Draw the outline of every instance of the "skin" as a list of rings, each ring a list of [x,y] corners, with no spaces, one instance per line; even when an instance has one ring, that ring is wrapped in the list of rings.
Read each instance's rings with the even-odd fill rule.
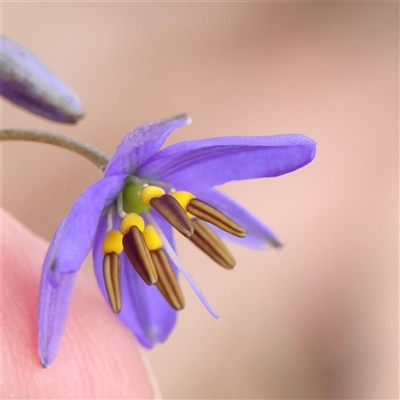
[[[146,369],[145,362],[133,337],[128,331],[112,314],[105,304],[95,283],[82,273],[78,275],[67,325],[58,356],[53,365],[46,369],[40,365],[37,349],[36,322],[39,280],[42,264],[48,243],[33,234],[6,212],[2,211],[1,229],[2,227],[1,262],[3,283],[2,294],[2,344],[3,368],[2,372],[3,388],[2,398],[47,399],[105,398],[109,399],[132,398],[146,399],[158,397],[151,382],[155,382]]]

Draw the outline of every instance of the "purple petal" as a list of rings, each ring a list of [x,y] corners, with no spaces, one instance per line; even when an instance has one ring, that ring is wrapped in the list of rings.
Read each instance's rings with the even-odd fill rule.
[[[188,124],[192,121],[185,115],[181,115],[167,120],[149,122],[139,127],[125,135],[109,163],[105,171],[105,176],[125,173],[129,174],[134,172],[140,164],[141,164],[158,150],[173,131],[185,124]]]
[[[55,121],[67,123],[74,123],[83,116],[83,108],[78,98],[70,88],[50,71],[30,52],[24,47],[18,43],[2,35],[0,52],[1,50],[0,63],[1,61],[0,89],[1,95],[18,105],[34,113]]]
[[[219,185],[233,180],[250,179],[264,177],[273,177],[293,171],[309,163],[315,156],[315,142],[304,135],[296,134],[259,137],[227,137],[178,143],[160,151],[145,162],[137,171],[138,176],[161,180],[177,186],[182,185],[186,182],[196,182],[200,185],[207,186]]]
[[[177,313],[165,300],[155,286],[148,286],[144,283],[136,272],[123,252],[120,254],[121,260],[121,280],[122,302],[122,309],[120,313],[116,315],[131,331],[142,345],[148,348],[152,348],[158,342],[164,342],[171,332],[175,324]],[[105,288],[102,269],[103,255],[101,249],[102,243],[107,226],[106,216],[103,216],[100,221],[93,248],[93,258],[95,273],[99,286],[108,305],[108,300]],[[170,226],[167,233],[167,237],[172,238]],[[119,226],[118,218],[115,218],[115,227]]]
[[[274,247],[280,247],[281,245],[278,238],[273,231],[264,224],[256,217],[248,211],[242,206],[214,188],[197,188],[193,185],[193,189],[189,188],[198,198],[208,203],[216,208],[232,219],[242,227],[247,230],[247,234],[245,238],[239,238],[229,234],[215,227],[210,225],[218,234],[219,236],[244,246],[261,250],[267,248],[269,244]]]
[[[38,347],[41,363],[43,367],[47,367],[51,365],[55,359],[59,348],[66,322],[72,294],[75,281],[76,273],[70,274],[62,274],[52,271],[53,263],[57,246],[63,226],[64,220],[55,233],[54,239],[50,246],[45,259],[40,281],[38,315]]]
[[[107,207],[117,196],[122,189],[124,184],[125,175],[116,175],[111,177],[105,178],[95,183],[88,188],[83,193],[75,202],[65,220],[62,231],[59,232],[60,237],[58,241],[53,262],[53,270],[62,273],[67,273],[76,272],[81,266],[90,250],[100,215],[105,207]],[[55,240],[53,237],[52,245]]]

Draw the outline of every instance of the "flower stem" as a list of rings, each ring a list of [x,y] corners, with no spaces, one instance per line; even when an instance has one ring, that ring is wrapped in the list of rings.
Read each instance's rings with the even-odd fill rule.
[[[0,141],[11,140],[30,141],[50,144],[58,146],[72,151],[83,156],[92,162],[102,170],[104,170],[110,159],[104,154],[95,148],[83,142],[65,135],[43,131],[33,130],[9,129],[0,130]]]

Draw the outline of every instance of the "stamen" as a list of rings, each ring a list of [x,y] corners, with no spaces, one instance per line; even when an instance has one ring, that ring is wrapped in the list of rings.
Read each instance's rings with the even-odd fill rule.
[[[147,184],[147,181],[140,178],[136,176],[132,175],[130,175],[127,179],[128,182],[133,182],[139,185],[143,186]]]
[[[142,188],[140,195],[140,200],[143,204],[148,205],[149,205],[152,199],[160,197],[165,194],[165,193],[164,189],[160,188],[161,187],[151,185],[147,185]]]
[[[195,197],[192,193],[184,191],[173,191],[175,192],[170,192],[169,194],[176,199],[185,211],[187,211],[187,207],[191,199],[195,198]],[[187,212],[188,217],[191,219],[193,218],[193,215]]]
[[[235,236],[242,238],[246,236],[246,230],[241,227],[231,219],[215,208],[208,204],[196,198],[192,198],[187,207],[187,211],[199,218],[214,225],[223,230]]]
[[[167,194],[160,197],[154,198],[150,200],[150,205],[156,210],[174,227],[182,234],[187,237],[190,237],[193,233],[194,229],[191,221],[186,212],[175,198]]]
[[[123,235],[123,246],[126,254],[132,265],[143,280],[148,285],[154,284],[157,280],[157,274],[155,266],[145,242],[143,235],[137,226],[132,226],[127,234]]]
[[[220,320],[220,318],[215,312],[199,288],[190,274],[186,269],[175,252],[162,231],[155,220],[148,211],[145,215],[160,237],[162,241],[164,248],[171,259],[179,270],[183,275],[197,295],[203,304],[210,313],[215,319]]]
[[[122,252],[123,248],[122,239],[122,233],[116,230],[112,230],[106,233],[106,235],[102,245],[102,251],[104,255],[107,254],[114,252],[118,254]]]
[[[115,252],[111,252],[113,253],[106,254],[103,259],[103,274],[105,286],[111,307],[114,313],[120,313],[122,306],[121,294],[120,279],[120,258]]]
[[[126,213],[123,208],[123,192],[120,192],[118,196],[116,202],[117,200],[117,209],[118,215],[122,218],[124,218],[126,215]]]
[[[113,209],[114,208],[110,207],[107,212],[107,232],[111,231],[113,228],[113,218],[112,220],[113,214]]]
[[[174,186],[170,184],[163,182],[151,180],[147,180],[148,184],[160,187],[165,187],[163,188],[169,189],[170,192],[174,192],[175,190]]]
[[[186,210],[187,206],[192,199],[196,197],[192,194],[192,193],[184,191],[176,191],[169,194],[176,199],[182,207],[183,208]]]
[[[158,249],[150,252],[154,263],[156,267],[158,278],[156,285],[160,292],[167,301],[173,308],[177,310],[181,310],[184,308],[185,304],[183,295],[177,279],[175,275],[169,262],[168,258],[165,253],[162,249]]]
[[[214,231],[202,221],[198,219],[192,220],[195,230],[193,234],[189,239],[198,247],[205,253],[221,266],[227,269],[232,269],[235,265],[235,260],[230,252],[225,245]]]
[[[141,232],[143,232],[145,224],[143,218],[137,214],[133,213],[130,213],[125,216],[121,222],[120,226],[120,230],[123,235],[127,234],[132,226],[137,226]]]
[[[143,235],[147,246],[150,251],[159,249],[162,247],[162,243],[161,239],[155,230],[154,227],[147,223],[143,231]]]
[[[145,187],[149,185],[161,187],[162,188],[163,187],[170,190],[170,191],[174,191],[175,190],[174,186],[168,183],[160,181],[157,181],[149,179],[143,179],[133,175],[131,175],[126,179],[128,183],[129,182],[133,182],[143,187]]]

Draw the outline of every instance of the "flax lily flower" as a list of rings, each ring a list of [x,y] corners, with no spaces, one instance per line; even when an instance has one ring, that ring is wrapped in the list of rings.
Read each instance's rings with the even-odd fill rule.
[[[174,227],[218,263],[229,269],[234,266],[234,259],[219,237],[231,236],[244,245],[256,248],[266,248],[268,244],[276,247],[280,244],[274,233],[244,208],[214,188],[229,181],[265,177],[273,177],[293,171],[309,163],[315,156],[315,141],[299,134],[251,137],[225,137],[183,142],[159,150],[170,133],[191,120],[184,115],[171,119],[147,123],[127,134],[108,163],[103,179],[93,184],[76,200],[70,212],[58,227],[45,258],[40,285],[38,322],[40,359],[43,366],[49,366],[55,359],[63,333],[76,274],[92,248],[95,273],[101,290],[108,304],[116,315],[132,332],[143,346],[151,348],[158,342],[164,342],[174,327],[178,310],[184,308],[184,299],[177,280],[178,270],[186,277],[208,310],[218,318],[176,255],[172,232]]]

